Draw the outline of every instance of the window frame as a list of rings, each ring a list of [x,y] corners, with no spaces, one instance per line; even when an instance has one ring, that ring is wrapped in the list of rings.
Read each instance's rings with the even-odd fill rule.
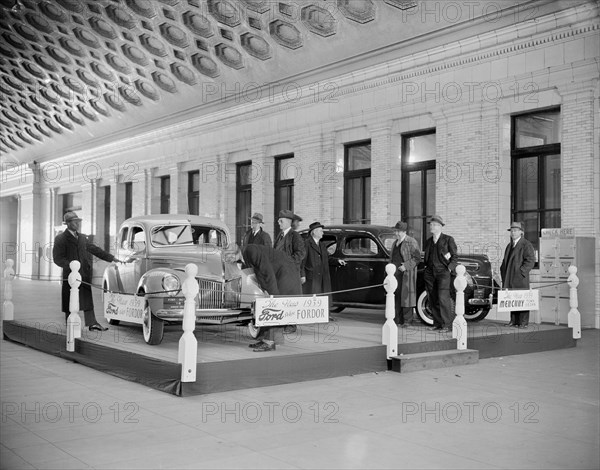
[[[344,171],[343,176],[344,180],[343,203],[344,201],[343,212],[343,224],[371,224],[371,194],[366,195],[367,178],[369,181],[370,193],[372,193],[371,181],[372,161],[372,143],[370,139],[344,144]],[[370,154],[370,166],[368,169],[353,170],[348,170],[349,166],[349,154],[351,149],[362,146],[368,146]],[[361,209],[360,207],[361,217],[357,220],[350,217],[350,199],[352,195],[348,190],[349,182],[357,179],[359,182],[361,197]]]
[[[420,246],[424,246],[425,241],[429,235],[429,229],[428,220],[433,214],[427,214],[427,207],[428,196],[427,185],[427,172],[433,170],[436,183],[437,181],[437,159],[422,161],[411,164],[407,162],[409,151],[408,141],[412,138],[428,135],[436,135],[436,129],[435,127],[404,134],[401,137],[401,158],[401,218],[408,223],[410,229],[411,225],[411,221],[421,219],[421,240],[417,240]],[[422,214],[419,216],[409,216],[410,188],[410,173],[421,172],[421,200]],[[434,213],[435,213],[436,196],[434,196]],[[411,236],[416,234],[411,233]]]
[[[537,214],[536,238],[527,237],[533,245],[536,252],[536,261],[535,268],[539,268],[539,241],[542,228],[554,228],[547,226],[546,217],[551,213],[558,213],[559,221],[559,229],[562,222],[562,200],[559,200],[559,207],[545,208],[547,188],[545,182],[546,170],[548,161],[547,157],[558,156],[560,160],[561,176],[559,180],[560,187],[558,193],[561,194],[562,184],[562,142],[526,147],[516,147],[517,139],[517,120],[525,116],[550,112],[558,112],[562,122],[561,106],[530,111],[511,115],[511,140],[510,144],[511,160],[511,221],[525,222],[527,214]],[[536,185],[537,205],[535,209],[517,209],[518,179],[518,161],[525,158],[535,158],[537,165],[537,180]],[[560,137],[562,141],[562,132]]]

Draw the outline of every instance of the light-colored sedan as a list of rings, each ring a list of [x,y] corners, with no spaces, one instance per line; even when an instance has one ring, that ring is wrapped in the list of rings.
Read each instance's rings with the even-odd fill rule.
[[[103,275],[104,296],[109,296],[104,313],[109,323],[114,325],[124,321],[142,324],[144,340],[149,344],[156,345],[162,341],[165,322],[182,322],[185,298],[180,289],[186,277],[185,266],[193,262],[198,268],[197,279],[200,291],[196,298],[196,322],[202,324],[224,324],[229,323],[247,325],[251,336],[256,339],[259,331],[254,325],[253,304],[255,299],[266,295],[257,284],[252,270],[246,269],[242,270],[236,259],[235,250],[228,227],[218,219],[186,215],[164,214],[130,218],[122,224],[117,236],[117,258],[128,262],[124,264],[112,264],[107,267]],[[116,299],[110,299],[115,293],[138,294],[138,298],[131,298],[131,308],[118,308]],[[136,311],[136,302],[140,305]]]

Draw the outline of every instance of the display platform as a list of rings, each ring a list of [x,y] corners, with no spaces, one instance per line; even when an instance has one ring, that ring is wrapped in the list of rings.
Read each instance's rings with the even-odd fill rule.
[[[76,340],[76,352],[67,352],[64,316],[36,298],[15,305],[15,320],[2,321],[3,338],[175,395],[185,396],[256,387],[290,383],[389,370],[390,366],[386,358],[386,347],[381,345],[381,334],[384,317],[383,310],[347,310],[334,316],[336,320],[329,323],[299,326],[296,333],[285,335],[285,344],[279,344],[274,352],[255,353],[247,345],[253,341],[248,334],[247,328],[238,326],[198,326],[195,332],[198,344],[196,383],[181,382],[181,366],[177,361],[179,339],[182,333],[180,325],[166,326],[164,339],[160,345],[151,346],[144,343],[141,327],[127,324],[112,327],[106,332],[91,332],[85,328],[81,339]],[[577,344],[569,327],[546,324],[532,325],[526,331],[503,327],[503,322],[485,320],[468,326],[468,347],[479,351],[480,359],[573,347]],[[448,333],[431,332],[424,325],[399,329],[398,354],[456,349],[456,340]],[[56,285],[53,290],[58,300],[60,287]],[[43,290],[50,290],[48,286],[39,286]],[[17,288],[14,299],[19,298]]]

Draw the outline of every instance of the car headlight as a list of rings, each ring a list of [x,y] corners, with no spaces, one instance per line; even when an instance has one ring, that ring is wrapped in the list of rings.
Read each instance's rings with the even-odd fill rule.
[[[179,291],[181,286],[178,277],[172,274],[167,274],[163,276],[162,282],[162,286],[169,296],[173,296],[177,295]]]

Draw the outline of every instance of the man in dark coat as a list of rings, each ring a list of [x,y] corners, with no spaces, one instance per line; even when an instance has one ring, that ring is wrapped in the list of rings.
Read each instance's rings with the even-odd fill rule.
[[[301,235],[292,228],[292,221],[295,219],[302,220],[290,210],[281,210],[279,214],[278,223],[280,227],[280,232],[275,242],[274,247],[275,250],[282,251],[292,258],[297,271],[302,275],[301,270],[301,264],[304,258],[305,252],[305,246]]]
[[[451,276],[457,266],[457,247],[453,237],[442,233],[443,221],[439,215],[434,215],[429,223],[432,236],[427,239],[424,246],[424,261],[425,265],[424,278],[433,320],[432,330],[440,330],[444,329],[451,331],[455,314],[452,310],[450,292]]]
[[[529,289],[530,285],[529,280],[529,273],[535,263],[535,252],[531,243],[523,237],[524,233],[521,222],[513,222],[508,230],[510,231],[511,241],[506,247],[503,261],[500,268],[503,288],[514,289]],[[506,326],[521,328],[527,328],[529,321],[529,310],[524,311],[511,311],[510,321]]]
[[[68,277],[71,272],[69,264],[75,259],[81,263],[80,272],[82,282],[79,287],[79,308],[84,311],[85,324],[92,331],[103,331],[107,329],[97,322],[94,311],[93,299],[90,285],[92,281],[92,255],[109,262],[118,261],[112,254],[106,252],[88,240],[87,236],[79,232],[81,219],[73,212],[65,212],[63,222],[68,228],[54,238],[53,257],[54,263],[62,268],[62,310],[67,318],[70,313],[69,308],[70,292],[71,288],[68,282]]]
[[[421,260],[421,253],[417,241],[413,238],[407,235],[408,225],[406,222],[398,221],[394,228],[398,238],[394,243],[391,250],[390,262],[396,266],[396,271],[395,275],[398,282],[398,286],[395,292],[395,320],[402,328],[413,323],[413,310],[417,303],[417,292],[416,288],[417,274],[417,267]]]
[[[329,268],[329,259],[326,247],[322,246],[320,242],[323,236],[323,230],[324,226],[318,222],[310,224],[308,235],[305,241],[305,256],[301,266],[301,270],[305,276],[305,281],[303,284],[303,290],[304,294],[319,294],[331,292],[331,284]]]
[[[245,234],[243,239],[242,246],[244,247],[250,244],[264,245],[265,246],[271,247],[272,243],[271,238],[268,233],[263,230],[262,225],[264,223],[262,214],[256,212],[251,218],[251,227]]]
[[[266,246],[250,244],[243,249],[243,259],[246,266],[253,268],[257,281],[261,288],[271,295],[302,295],[302,287],[299,273],[296,269],[293,260],[285,253]],[[263,328],[263,338],[256,343],[250,345],[255,352],[262,352],[276,349],[275,344],[275,334],[283,328],[278,327],[272,327],[270,328]]]
[[[294,229],[293,224],[295,220],[297,224],[303,219],[288,209],[280,211],[278,221],[280,228],[280,232],[275,242],[274,247],[275,250],[282,251],[292,258],[296,269],[301,277],[305,277],[302,271],[302,264],[305,254],[305,248],[304,241],[299,233]],[[297,329],[296,325],[287,325],[285,328],[285,333],[294,333]]]

